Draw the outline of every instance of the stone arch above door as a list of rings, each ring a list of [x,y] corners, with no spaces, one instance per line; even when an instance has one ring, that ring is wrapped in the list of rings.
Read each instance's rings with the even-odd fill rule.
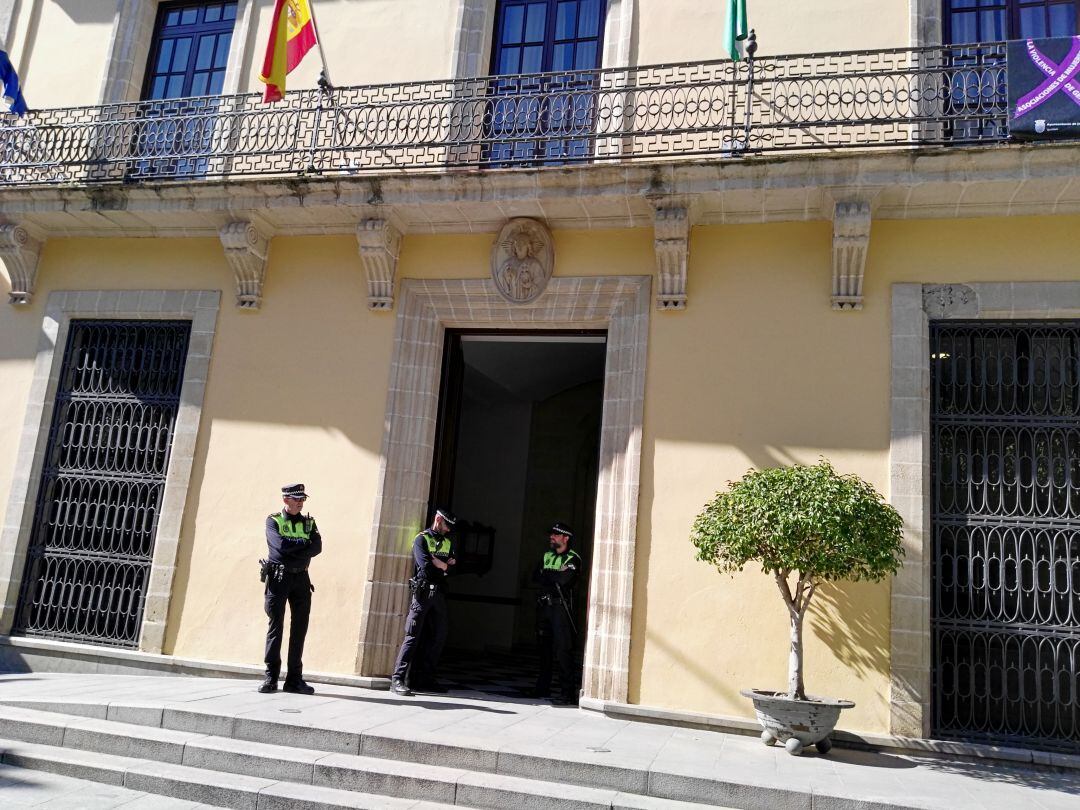
[[[650,278],[642,277],[553,278],[542,296],[529,305],[507,303],[491,280],[406,280],[402,282],[386,410],[384,435],[356,665],[359,675],[384,676],[390,672],[402,636],[407,608],[412,539],[425,522],[439,398],[444,334],[447,328],[607,329],[607,343],[598,486],[583,689],[586,697],[619,702],[627,701],[632,601],[646,357],[650,308]]]

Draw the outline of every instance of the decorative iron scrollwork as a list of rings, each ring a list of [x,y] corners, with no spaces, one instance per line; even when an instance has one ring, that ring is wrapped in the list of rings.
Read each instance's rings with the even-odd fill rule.
[[[940,737],[1080,752],[1080,322],[1005,322],[951,323],[931,323],[933,600],[933,733]]]

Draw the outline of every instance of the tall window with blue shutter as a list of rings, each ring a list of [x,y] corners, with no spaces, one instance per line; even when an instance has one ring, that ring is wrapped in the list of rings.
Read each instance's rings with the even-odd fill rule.
[[[944,0],[943,31],[946,44],[960,44],[982,42],[993,42],[1011,39],[1042,38],[1077,35],[1080,16],[1080,0]]]
[[[237,10],[237,1],[193,2],[163,2],[159,8],[145,74],[142,97],[148,103],[143,105],[143,122],[138,129],[134,150],[142,159],[135,165],[134,176],[198,176],[206,172],[207,159],[219,121],[222,100],[217,96],[222,92]]]
[[[488,115],[488,161],[498,164],[557,163],[566,158],[587,156],[592,148],[591,134],[595,123],[595,94],[601,57],[606,0],[499,0],[496,11],[491,67],[493,101]]]

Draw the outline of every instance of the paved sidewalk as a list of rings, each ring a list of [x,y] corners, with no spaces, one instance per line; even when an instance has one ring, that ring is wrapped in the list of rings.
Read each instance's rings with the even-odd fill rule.
[[[828,797],[830,804],[954,810],[1078,810],[1080,806],[1080,773],[918,756],[835,749],[826,757],[811,753],[793,758],[780,747],[768,748],[755,738],[606,718],[583,710],[528,700],[495,700],[474,691],[400,698],[386,692],[322,685],[314,696],[256,694],[256,682],[203,678],[27,673],[0,676],[0,703],[28,706],[49,704],[54,710],[146,725],[169,725],[171,710],[177,719],[197,712],[202,723],[221,727],[217,733],[255,740],[261,729],[274,735],[268,742],[334,752],[367,753],[404,760],[431,756],[435,748],[456,767],[502,772],[503,764],[542,756],[551,765],[535,778],[586,784],[585,768],[607,768],[644,779],[651,795],[735,807],[761,806],[763,792],[770,795],[767,806],[817,806],[810,796]]]
[[[0,808],[32,808],[42,810],[211,810],[211,806],[185,800],[170,798],[41,771],[29,770],[0,764]]]

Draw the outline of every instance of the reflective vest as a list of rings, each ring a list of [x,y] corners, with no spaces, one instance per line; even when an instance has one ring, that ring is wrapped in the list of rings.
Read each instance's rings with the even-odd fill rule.
[[[276,513],[271,515],[277,525],[280,536],[284,539],[305,542],[310,542],[314,526],[314,519],[309,516],[304,516],[303,520],[295,523],[283,513]]]
[[[425,538],[426,546],[429,553],[433,556],[443,559],[449,557],[452,545],[449,537],[445,535],[440,536],[428,530],[426,530],[422,533]]]
[[[576,552],[568,548],[566,552],[560,555],[554,551],[549,551],[545,553],[543,560],[543,570],[549,570],[558,571],[568,565],[573,565],[576,569],[580,564],[581,558]]]

